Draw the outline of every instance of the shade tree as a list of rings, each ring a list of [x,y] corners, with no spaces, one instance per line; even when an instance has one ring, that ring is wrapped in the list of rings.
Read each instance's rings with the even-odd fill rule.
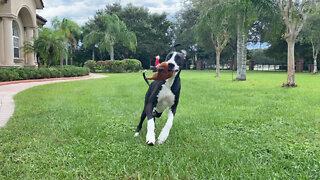
[[[318,10],[310,16],[307,20],[305,26],[302,30],[300,35],[297,40],[303,43],[310,43],[312,48],[313,62],[314,60],[313,65],[314,63],[313,72],[314,74],[318,73],[318,69],[317,67],[318,63],[317,62],[318,56],[320,49],[320,11]]]
[[[295,45],[296,39],[303,27],[312,9],[315,5],[315,0],[272,0],[277,5],[280,10],[281,16],[286,26],[286,31],[283,37],[286,40],[288,48],[287,49],[288,52],[287,57],[287,82],[282,85],[296,88],[295,77]]]
[[[180,48],[186,50],[189,58],[187,64],[185,65],[194,65],[194,63],[198,57],[200,58],[204,57],[200,50],[205,50],[198,41],[196,27],[200,14],[199,10],[196,8],[191,4],[184,4],[184,6],[181,10],[176,13],[175,17],[175,21],[174,25],[172,29],[174,34],[173,36],[173,40],[171,40],[175,43],[179,43],[181,44]]]

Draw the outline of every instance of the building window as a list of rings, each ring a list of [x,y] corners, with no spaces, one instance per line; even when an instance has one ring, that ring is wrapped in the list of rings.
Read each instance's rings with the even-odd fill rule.
[[[20,32],[18,23],[15,21],[14,20],[12,25],[13,31],[13,38],[14,54],[14,58],[19,58],[20,56],[20,52],[19,48],[20,42]]]

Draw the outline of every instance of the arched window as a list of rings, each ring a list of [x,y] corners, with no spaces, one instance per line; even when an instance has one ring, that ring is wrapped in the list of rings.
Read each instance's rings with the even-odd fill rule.
[[[19,58],[20,56],[20,52],[19,48],[20,42],[20,32],[18,23],[15,21],[14,20],[12,25],[13,31],[13,38],[14,54],[14,58]]]

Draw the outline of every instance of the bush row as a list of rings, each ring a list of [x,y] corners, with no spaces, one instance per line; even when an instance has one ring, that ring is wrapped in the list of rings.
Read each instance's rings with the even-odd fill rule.
[[[68,77],[81,76],[88,75],[90,71],[87,67],[86,67],[64,66],[66,67],[61,67],[41,68],[37,69],[33,68],[10,68],[0,69],[0,81],[10,81],[17,80],[36,79],[51,78]]]
[[[85,62],[85,66],[89,68],[90,70],[90,72],[100,72],[115,73],[132,72],[136,72],[142,69],[142,65],[140,61],[135,59],[127,59],[123,60],[112,60],[114,61],[109,60],[103,61],[99,61],[89,60]]]

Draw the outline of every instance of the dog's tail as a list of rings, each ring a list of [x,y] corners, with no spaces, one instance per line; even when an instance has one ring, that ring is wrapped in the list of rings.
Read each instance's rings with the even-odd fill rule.
[[[146,74],[146,70],[144,71],[143,72],[143,77],[144,79],[148,85],[149,87],[150,85],[150,84],[147,78],[146,77],[145,72]]]

